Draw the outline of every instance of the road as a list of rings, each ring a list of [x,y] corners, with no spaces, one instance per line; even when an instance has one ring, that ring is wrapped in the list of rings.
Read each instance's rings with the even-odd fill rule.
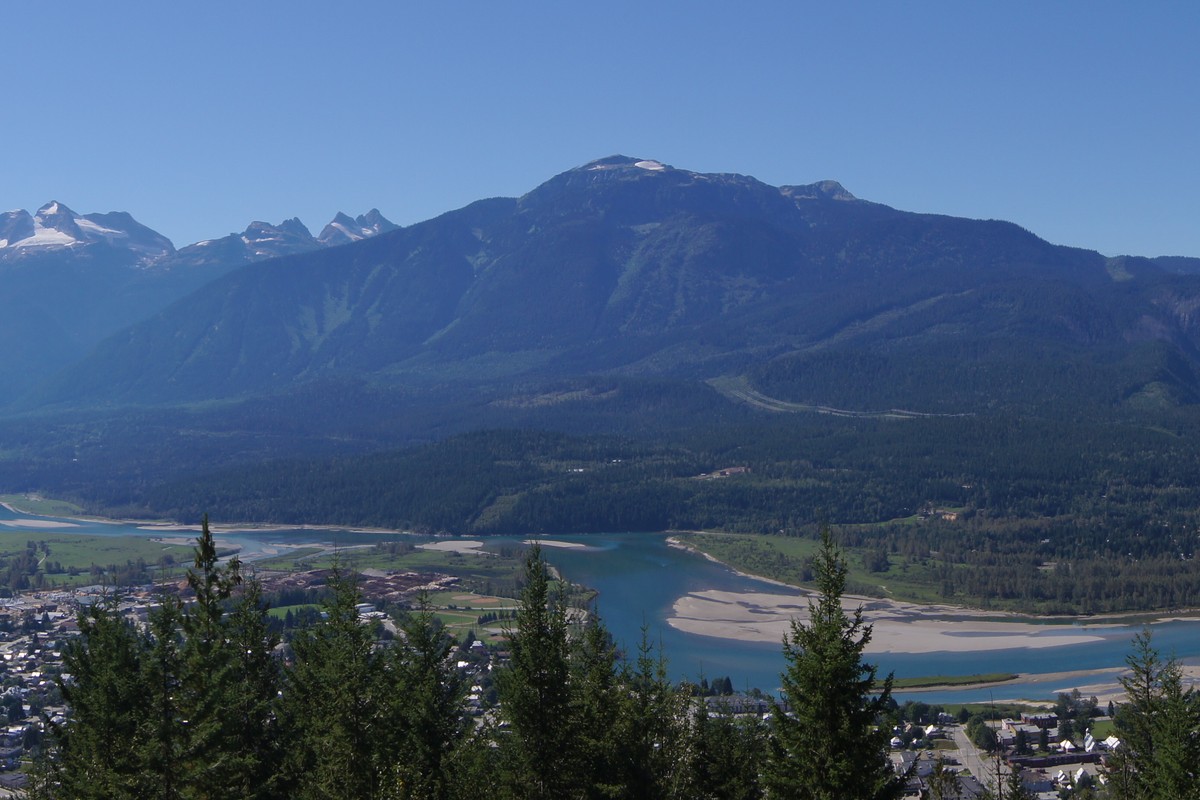
[[[985,787],[994,788],[996,784],[997,761],[994,756],[981,752],[969,739],[964,725],[950,727],[950,731],[958,751],[959,762]],[[1007,774],[1007,769],[1001,760],[1000,765],[1001,781]]]

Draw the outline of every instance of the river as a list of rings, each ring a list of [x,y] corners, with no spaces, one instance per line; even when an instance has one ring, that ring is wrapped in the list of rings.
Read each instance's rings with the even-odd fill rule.
[[[667,624],[676,601],[691,592],[704,591],[787,593],[779,585],[746,576],[690,552],[668,546],[662,534],[597,534],[553,537],[582,547],[545,547],[545,557],[569,579],[598,590],[597,609],[616,639],[628,651],[636,650],[644,631],[657,652],[665,653],[672,677],[689,679],[730,677],[736,689],[756,687],[774,693],[779,687],[779,675],[785,665],[780,644],[738,641],[683,632]],[[885,674],[893,671],[897,677],[1005,672],[1022,673],[1053,673],[1122,667],[1133,637],[1144,625],[1139,621],[1086,629],[1096,640],[1060,646],[964,652],[935,652],[915,654],[876,653],[867,658]],[[277,545],[307,543],[368,544],[407,536],[403,535],[302,528],[253,530],[216,534],[219,544],[239,546],[244,561],[274,552]],[[160,536],[191,536],[194,532],[151,529],[127,523],[28,516],[0,507],[0,532],[30,530],[64,534]],[[999,687],[898,694],[927,702],[976,702],[1016,698],[1052,698],[1055,691],[1072,688],[1071,681],[1020,680]],[[1164,655],[1174,654],[1186,663],[1200,663],[1200,621],[1181,620],[1154,623],[1154,643]],[[1078,622],[1047,625],[1046,635],[1083,628]],[[1100,679],[1084,676],[1074,680],[1081,688]]]

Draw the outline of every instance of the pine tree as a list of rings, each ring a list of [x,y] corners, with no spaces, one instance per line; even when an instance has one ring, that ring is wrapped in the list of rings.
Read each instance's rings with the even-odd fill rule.
[[[647,800],[663,798],[690,798],[695,796],[693,761],[694,741],[690,706],[691,698],[672,685],[668,678],[666,661],[661,652],[656,655],[644,627],[637,657],[621,671],[622,705],[618,728],[623,760],[629,771],[625,796]]]
[[[176,597],[163,594],[141,633],[118,615],[115,605],[95,606],[80,616],[82,636],[68,646],[64,663],[72,679],[61,683],[64,699],[71,710],[70,721],[53,731],[57,748],[36,791],[39,797],[130,797],[166,800],[227,797],[274,798],[272,776],[277,773],[276,744],[271,721],[278,688],[277,671],[259,588],[252,581],[229,616],[225,608],[241,578],[237,560],[222,567],[205,517],[188,582],[196,597],[187,608]]]
[[[610,634],[600,621],[594,609],[583,626],[572,654],[572,715],[578,732],[580,749],[588,755],[580,765],[585,798],[596,799],[625,797],[625,785],[620,748],[618,722],[620,717],[623,689],[617,678],[618,652]]]
[[[106,798],[135,800],[138,796],[138,779],[145,765],[139,743],[148,713],[148,698],[140,682],[149,643],[117,610],[114,601],[92,606],[79,614],[80,636],[68,643],[63,654],[64,673],[71,675],[71,681],[59,680],[64,702],[71,708],[71,718],[64,724],[51,726],[50,731],[55,747],[34,777],[29,794],[31,798],[73,797],[85,800]],[[114,747],[113,742],[125,742],[130,746]]]
[[[195,552],[193,569],[188,572],[187,581],[195,597],[184,612],[181,623],[183,638],[181,653],[179,699],[184,745],[181,779],[185,788],[184,797],[205,798],[229,797],[239,780],[235,766],[238,754],[235,744],[239,738],[238,723],[230,708],[244,689],[238,669],[239,658],[229,639],[224,605],[230,598],[235,587],[241,583],[240,564],[235,556],[225,567],[219,566],[217,549],[205,515]]]
[[[891,696],[891,675],[876,685],[876,667],[863,662],[862,654],[870,640],[871,626],[863,623],[861,607],[848,617],[842,606],[847,570],[844,558],[834,544],[828,529],[822,530],[822,543],[813,563],[819,597],[809,605],[809,623],[792,622],[790,634],[785,638],[784,651],[788,665],[781,684],[791,714],[777,706],[773,718],[773,734],[765,777],[770,798],[810,798],[814,800],[882,800],[902,795],[905,781],[894,772],[886,753],[886,732],[876,725]]]
[[[568,623],[565,600],[561,589],[551,593],[549,571],[538,545],[533,545],[526,559],[520,607],[513,628],[509,631],[510,663],[497,677],[502,716],[512,728],[499,738],[504,768],[504,784],[513,795],[531,800],[560,800],[574,796],[578,785],[576,729],[573,723],[570,683]]]
[[[701,698],[695,717],[695,750],[691,757],[694,774],[695,797],[707,800],[756,800],[762,796],[760,777],[763,750],[765,743],[764,732],[758,720],[753,718],[738,720],[727,714],[709,715],[707,705]]]
[[[1200,701],[1193,688],[1184,689],[1182,669],[1175,659],[1163,659],[1153,645],[1150,631],[1146,630],[1134,637],[1133,651],[1127,659],[1131,672],[1121,680],[1128,702],[1117,710],[1116,727],[1121,746],[1108,764],[1110,792],[1121,800],[1187,800],[1200,797]]]
[[[1193,688],[1183,689],[1183,675],[1179,664],[1172,659],[1164,671],[1158,713],[1154,728],[1155,745],[1153,762],[1147,766],[1144,776],[1150,796],[1158,800],[1200,800],[1200,701]]]
[[[381,752],[386,744],[381,715],[386,706],[381,679],[385,673],[370,630],[359,621],[356,607],[360,597],[354,582],[336,570],[329,582],[334,594],[325,604],[326,620],[303,632],[294,639],[295,664],[286,677],[282,708],[284,745],[288,755],[284,771],[295,783],[287,795],[302,800],[335,797],[352,797],[362,800],[382,798],[392,772],[390,755]]]
[[[281,668],[274,651],[279,641],[267,623],[268,608],[262,597],[261,585],[255,578],[243,582],[240,596],[226,620],[228,642],[235,655],[233,692],[227,699],[223,714],[228,721],[231,734],[225,741],[231,752],[228,761],[233,795],[248,800],[262,800],[284,796],[280,793],[282,754],[277,723],[278,697],[281,686]]]
[[[1021,777],[1022,770],[1020,766],[1013,766],[1009,771],[1002,790],[1001,795],[1002,800],[1035,800],[1034,794],[1026,786]]]
[[[928,788],[928,794],[929,800],[948,800],[959,797],[961,788],[958,776],[954,770],[947,766],[943,759],[939,758],[934,763],[933,767],[925,781]]]
[[[403,640],[391,650],[388,668],[393,684],[385,696],[391,705],[389,729],[387,735],[395,741],[396,796],[410,800],[443,800],[450,796],[450,787],[455,777],[450,767],[467,734],[468,722],[463,713],[463,682],[451,659],[455,643],[435,619],[426,597],[421,597],[418,611],[407,618],[401,626]]]
[[[150,647],[147,656],[143,661],[139,682],[146,695],[148,707],[135,746],[143,758],[143,767],[138,777],[139,785],[138,796],[160,800],[174,800],[183,796],[181,791],[183,767],[182,757],[186,747],[185,720],[180,705],[182,660],[180,630],[181,606],[177,598],[164,596],[159,606],[150,615],[148,631]]]

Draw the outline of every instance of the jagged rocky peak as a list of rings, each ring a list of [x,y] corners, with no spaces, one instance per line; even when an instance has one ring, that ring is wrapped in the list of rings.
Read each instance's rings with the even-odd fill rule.
[[[274,224],[262,221],[254,221],[240,234],[231,234],[222,238],[198,242],[180,250],[180,257],[172,263],[198,265],[221,263],[245,264],[272,258],[313,251],[325,247],[357,241],[398,227],[383,217],[375,208],[366,214],[353,219],[347,215],[339,213],[332,222],[323,229],[320,237],[315,237],[299,218],[293,218]]]
[[[44,229],[57,231],[62,234],[76,240],[82,240],[83,235],[74,221],[79,217],[71,209],[56,201],[51,201],[37,210],[35,217],[37,226]]]
[[[326,246],[335,246],[357,241],[396,229],[400,227],[386,219],[378,210],[373,208],[365,214],[352,218],[340,211],[330,223],[326,225],[316,240]]]
[[[33,236],[35,231],[35,222],[33,216],[23,209],[18,209],[0,214],[0,248],[4,248]]]
[[[245,237],[252,239],[268,239],[285,235],[307,237],[311,238],[311,233],[303,223],[297,218],[290,218],[276,225],[262,221],[254,221],[249,224],[243,233]]]
[[[276,225],[261,221],[253,221],[240,236],[241,240],[254,251],[256,256],[270,257],[314,249],[318,244],[306,226],[297,218],[290,218]]]
[[[114,247],[128,249],[140,255],[142,263],[148,264],[173,254],[176,249],[169,239],[156,231],[138,222],[128,212],[110,212],[83,215],[74,220],[77,227],[93,240],[103,240]]]

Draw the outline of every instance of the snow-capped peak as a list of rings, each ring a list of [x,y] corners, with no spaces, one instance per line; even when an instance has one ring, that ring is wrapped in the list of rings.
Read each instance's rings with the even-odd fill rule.
[[[102,244],[133,253],[138,264],[148,264],[174,252],[174,247],[168,239],[135,221],[132,216],[125,212],[79,215],[57,200],[41,206],[33,216],[23,209],[0,214],[0,251],[9,251],[8,255],[17,256],[24,252],[51,249],[73,248]]]
[[[330,223],[326,225],[317,240],[324,246],[334,246],[357,241],[396,229],[398,226],[388,220],[375,208],[353,219],[343,212],[338,212]]]

